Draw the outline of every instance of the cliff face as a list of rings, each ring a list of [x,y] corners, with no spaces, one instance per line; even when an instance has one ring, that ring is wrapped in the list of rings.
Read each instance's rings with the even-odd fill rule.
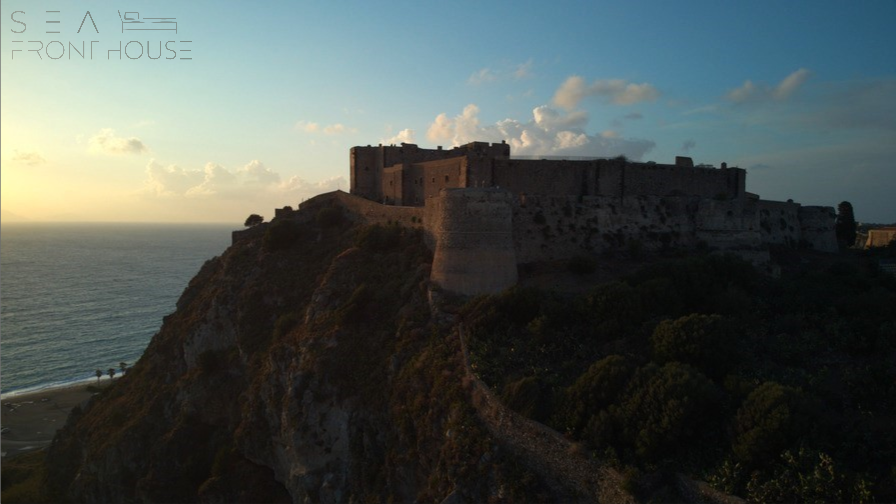
[[[433,321],[426,299],[430,257],[419,232],[393,226],[351,227],[336,212],[319,218],[279,219],[205,264],[182,295],[173,314],[168,316],[137,365],[82,410],[76,409],[49,449],[49,485],[57,495],[79,502],[251,502],[439,501],[447,496],[474,501],[557,497],[553,492],[495,442],[476,415],[465,380],[460,347],[449,323]]]

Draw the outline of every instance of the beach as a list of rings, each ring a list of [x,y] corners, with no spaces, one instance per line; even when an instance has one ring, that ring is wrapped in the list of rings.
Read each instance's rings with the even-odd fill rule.
[[[46,448],[51,442],[57,430],[64,426],[69,413],[74,407],[87,401],[94,394],[86,389],[90,384],[79,384],[68,387],[49,389],[7,397],[2,400],[2,408],[0,408],[0,422],[4,431],[0,437],[0,450],[4,458]]]

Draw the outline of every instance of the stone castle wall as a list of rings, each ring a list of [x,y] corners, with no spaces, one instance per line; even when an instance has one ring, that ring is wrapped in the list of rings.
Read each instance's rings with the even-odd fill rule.
[[[517,284],[517,262],[512,234],[513,220],[511,196],[508,192],[494,189],[448,189],[442,191],[439,197],[427,199],[425,221],[430,243],[435,243],[431,279],[446,290],[466,295],[473,295],[498,292]]]
[[[817,206],[801,206],[798,215],[801,232],[801,239],[802,243],[816,251],[833,253],[839,250],[835,232],[836,212],[833,207]]]

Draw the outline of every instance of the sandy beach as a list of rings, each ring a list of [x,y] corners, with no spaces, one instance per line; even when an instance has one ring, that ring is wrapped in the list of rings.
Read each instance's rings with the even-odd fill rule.
[[[51,443],[56,431],[64,425],[67,417],[72,408],[88,400],[93,394],[87,390],[88,384],[80,384],[71,387],[51,389],[13,396],[2,400],[2,407],[0,407],[0,422],[4,431],[0,437],[0,450],[4,458],[45,448]]]

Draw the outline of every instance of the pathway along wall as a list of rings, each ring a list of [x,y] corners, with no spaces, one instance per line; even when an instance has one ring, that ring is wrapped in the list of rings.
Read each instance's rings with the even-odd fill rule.
[[[426,202],[426,227],[435,243],[431,279],[445,290],[465,295],[472,295],[496,293],[517,284],[517,264],[512,234],[512,195],[505,190],[489,188],[467,188],[463,189],[443,189],[438,197],[428,198]]]

